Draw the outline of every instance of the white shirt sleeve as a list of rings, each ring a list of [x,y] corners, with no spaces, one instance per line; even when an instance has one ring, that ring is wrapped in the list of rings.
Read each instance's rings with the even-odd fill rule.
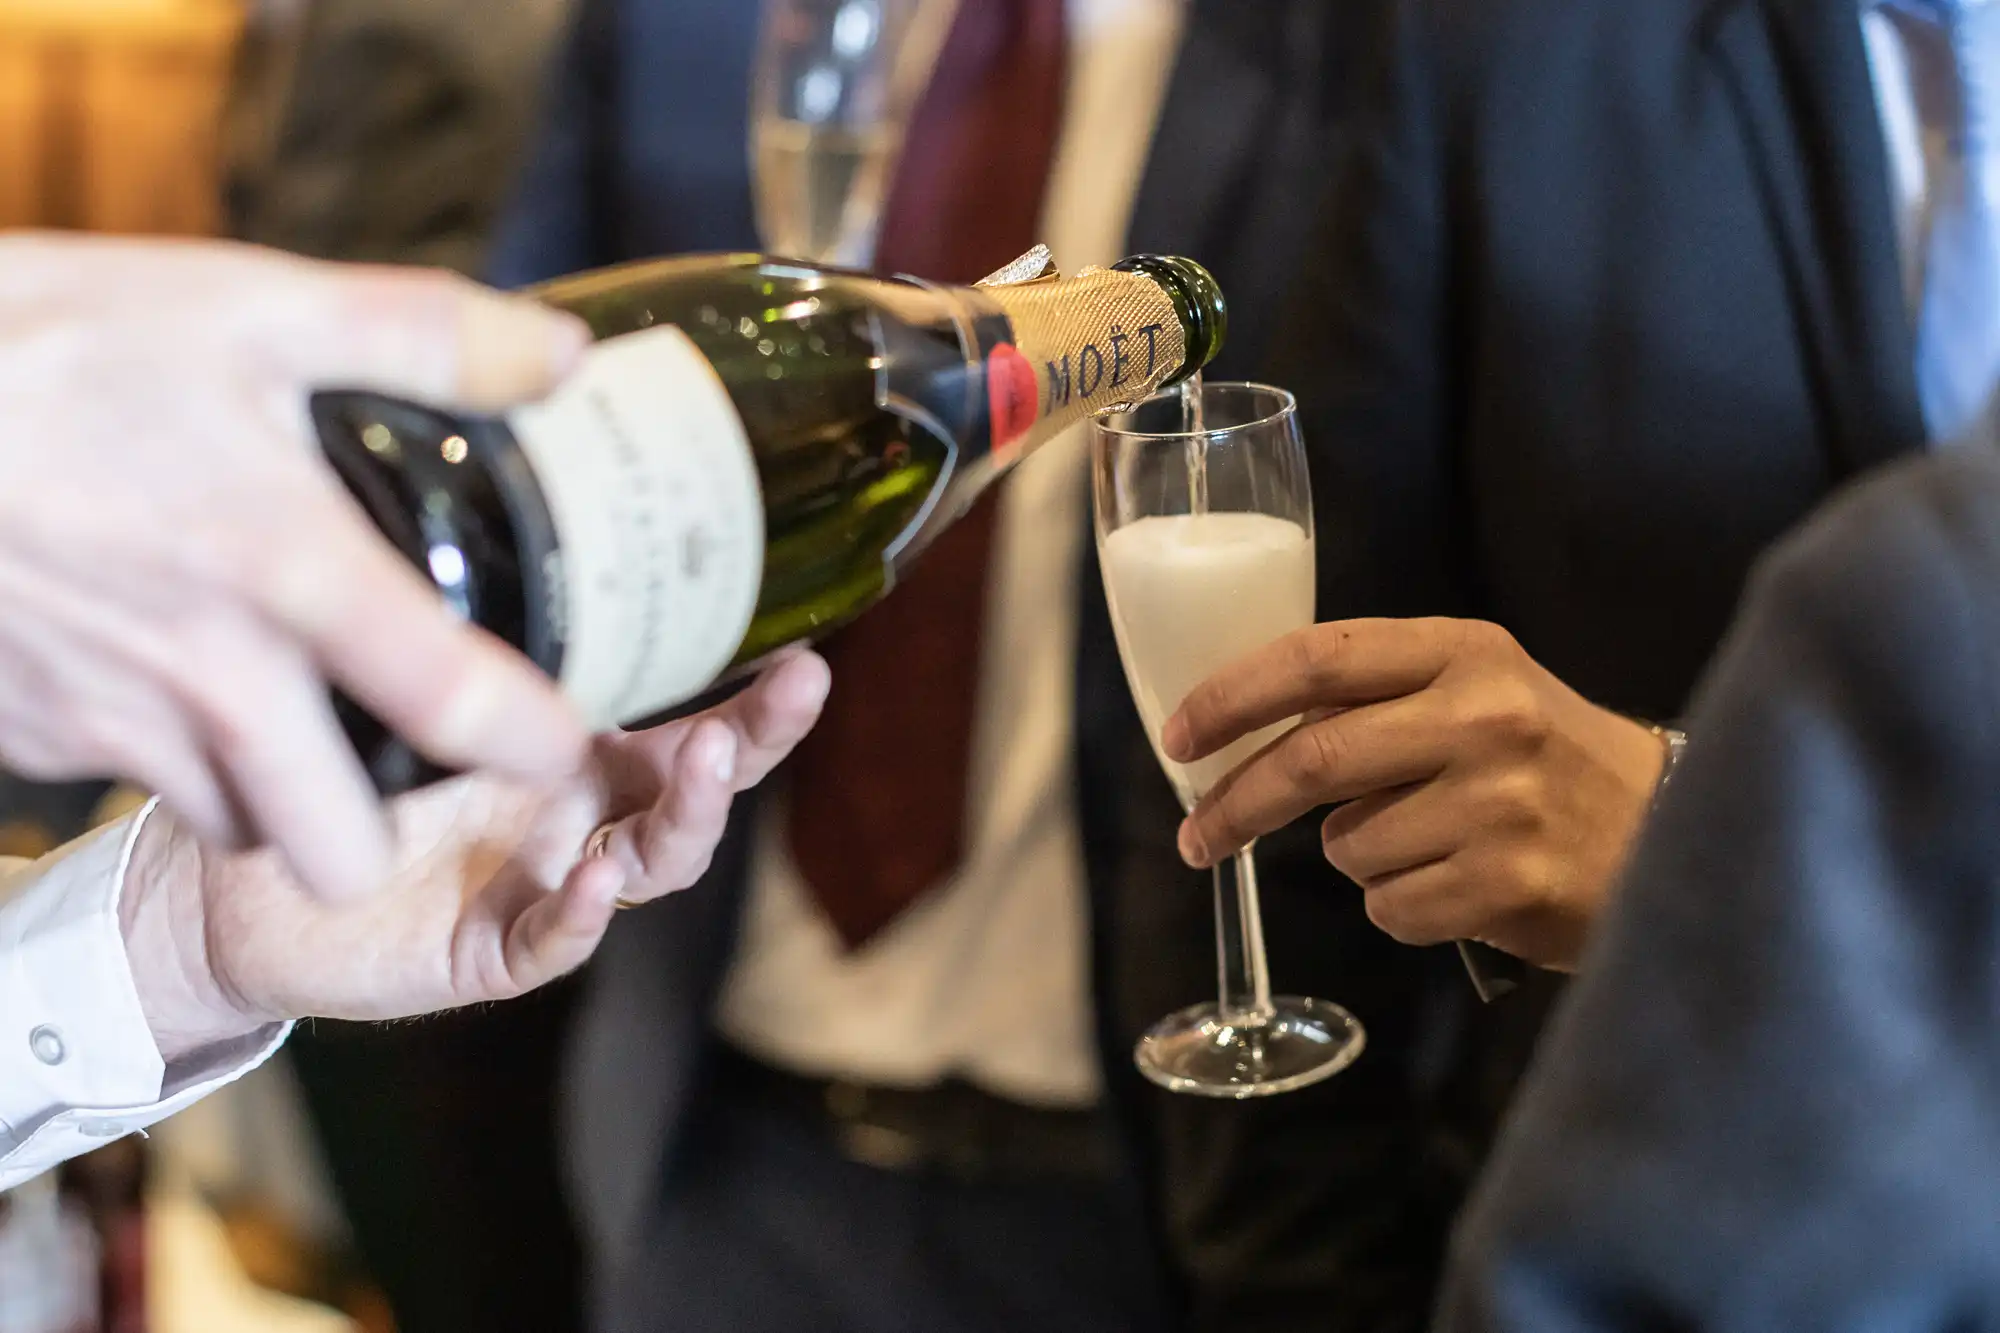
[[[118,908],[127,866],[138,832],[156,807],[148,806],[33,863],[0,860],[0,1191],[124,1135],[143,1130],[263,1064],[283,1043],[292,1025],[277,1024],[168,1066],[163,1062],[144,1015],[124,948]]]

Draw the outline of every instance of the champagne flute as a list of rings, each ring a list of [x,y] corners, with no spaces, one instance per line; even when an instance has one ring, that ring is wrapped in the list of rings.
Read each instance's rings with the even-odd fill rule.
[[[909,120],[932,75],[960,0],[766,0],[752,86],[751,149],[758,224],[765,249],[774,254],[824,265],[867,268],[872,262],[880,224]]]
[[[1154,748],[1184,807],[1191,809],[1211,785],[1290,726],[1282,722],[1191,765],[1174,764],[1159,749],[1160,727],[1195,685],[1232,660],[1313,622],[1315,594],[1313,517],[1306,459],[1292,395],[1263,385],[1214,383],[1166,393],[1093,424],[1092,462],[1095,527],[1107,597],[1128,681]],[[1134,1054],[1139,1068],[1151,1081],[1177,1092],[1238,1099],[1295,1090],[1339,1073],[1359,1055],[1366,1039],[1361,1025],[1347,1010],[1323,1000],[1271,994],[1252,846],[1215,870],[1219,998],[1167,1016],[1142,1038]]]

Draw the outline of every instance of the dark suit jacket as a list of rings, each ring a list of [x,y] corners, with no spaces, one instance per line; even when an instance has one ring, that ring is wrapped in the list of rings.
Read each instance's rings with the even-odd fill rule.
[[[1724,631],[1754,558],[1840,481],[1923,440],[1881,141],[1856,7],[1844,0],[1400,0],[1360,9],[1374,28],[1358,64],[1371,82],[1351,123],[1351,147],[1293,319],[1274,349],[1270,376],[1300,391],[1320,513],[1323,614],[1475,616],[1505,624],[1536,658],[1596,702],[1649,719],[1675,718]],[[1375,1016],[1402,1014],[1410,1068],[1370,1056],[1342,1077],[1362,1119],[1319,1129],[1389,1140],[1400,1123],[1451,1203],[1483,1155],[1532,1048],[1552,984],[1481,1010],[1446,976],[1401,968],[1357,943],[1345,974],[1280,973]],[[1302,1120],[1286,1128],[1300,1145],[1315,1128]]]
[[[1939,1333],[2000,1328],[2000,818],[2000,461],[1985,451],[1926,459],[1843,495],[1770,558],[1695,707],[1693,743],[1557,1022],[1458,1244],[1440,1330]]]
[[[572,0],[518,0],[498,6],[483,0],[313,0],[292,16],[276,13],[251,22],[240,50],[225,121],[227,169],[226,203],[232,235],[322,258],[439,265],[476,273],[539,110],[538,76]]]
[[[1596,701],[1645,715],[1672,716],[1723,632],[1753,557],[1840,479],[1923,441],[1880,135],[1855,6],[1822,0],[1406,0],[1378,11],[1368,93],[1336,208],[1277,367],[1303,389],[1307,428],[1326,462],[1314,479],[1325,502],[1340,611],[1399,614],[1457,611],[1502,619],[1544,663]]]
[[[1155,1092],[1138,1081],[1128,1058],[1135,1037],[1165,1012],[1213,994],[1212,924],[1206,879],[1181,867],[1171,845],[1179,812],[1137,727],[1093,567],[1084,570],[1077,678],[1077,798],[1092,898],[1097,1014],[1112,1105],[1124,1122],[1135,1190],[1151,1198],[1164,1254],[1195,1327],[1409,1329],[1422,1323],[1446,1217],[1401,1149],[1403,1128],[1318,1134],[1259,1151],[1275,1107],[1216,1105]],[[747,79],[757,8],[740,0],[589,0],[578,17],[546,140],[496,246],[494,277],[511,284],[641,255],[755,245],[745,154]],[[1215,373],[1243,375],[1268,347],[1326,181],[1347,45],[1333,24],[1349,7],[1323,0],[1204,0],[1195,6],[1134,220],[1131,248],[1193,254],[1213,266],[1232,300],[1231,345]],[[702,888],[620,922],[600,952],[574,1057],[571,1151],[577,1199],[598,1269],[600,1299],[615,1301],[672,1162],[688,1104],[699,1090],[711,1003],[729,957],[743,901],[745,805]],[[1270,909],[1303,928],[1273,945],[1282,982],[1304,971],[1311,939],[1334,940],[1341,910],[1309,829],[1265,844]],[[1280,1100],[1324,1126],[1349,1115],[1339,1085]],[[1335,996],[1344,996],[1342,946],[1313,950]],[[1379,1049],[1394,1051],[1397,1015],[1376,1015]]]

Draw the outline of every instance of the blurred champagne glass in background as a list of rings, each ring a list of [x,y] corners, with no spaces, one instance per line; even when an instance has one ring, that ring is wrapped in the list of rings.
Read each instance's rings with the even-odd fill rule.
[[[911,117],[928,84],[960,0],[766,0],[752,88],[751,153],[758,223],[765,249],[776,256],[864,269],[872,263],[881,217]]]

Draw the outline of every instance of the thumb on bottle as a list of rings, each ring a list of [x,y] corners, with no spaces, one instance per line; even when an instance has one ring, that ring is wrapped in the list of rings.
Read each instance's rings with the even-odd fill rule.
[[[449,273],[407,268],[326,264],[315,267],[319,299],[298,307],[303,319],[290,369],[310,389],[367,390],[442,408],[492,413],[544,396],[575,368],[592,337],[581,320],[526,297],[498,292]]]
[[[458,379],[453,400],[459,405],[476,411],[494,411],[544,396],[575,368],[592,339],[582,320],[526,298],[473,288],[458,305]]]

